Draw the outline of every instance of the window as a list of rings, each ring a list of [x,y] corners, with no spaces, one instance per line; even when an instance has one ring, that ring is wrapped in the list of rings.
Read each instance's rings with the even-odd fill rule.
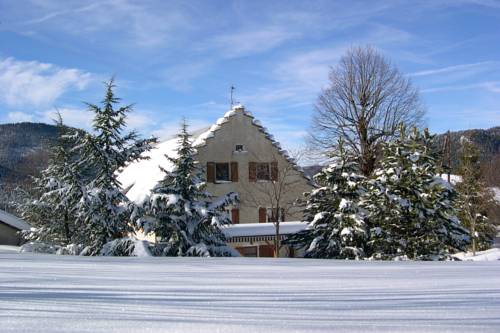
[[[266,163],[256,162],[249,162],[249,182],[262,181],[278,181],[278,166],[277,162]]]
[[[207,169],[206,167],[207,173],[206,178],[209,183],[227,182],[229,181],[234,182],[238,181],[238,162],[222,162],[218,163],[214,162],[207,162]]]
[[[269,223],[276,222],[276,208],[274,209],[270,208],[260,207],[258,212],[259,218],[259,223]],[[284,222],[285,220],[285,213],[284,208],[280,208],[278,218],[280,222]]]
[[[216,163],[215,172],[216,175],[215,180],[218,181],[230,181],[229,172],[229,163]]]
[[[269,163],[257,163],[256,166],[256,176],[257,180],[270,180],[270,172]]]
[[[240,152],[244,151],[244,145],[238,144],[235,146],[235,151]]]

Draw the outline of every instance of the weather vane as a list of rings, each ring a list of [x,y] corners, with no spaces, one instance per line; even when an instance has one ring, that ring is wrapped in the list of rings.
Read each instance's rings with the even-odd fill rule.
[[[236,88],[232,85],[231,84],[230,91],[230,98],[231,108],[234,104],[233,99],[233,92],[235,89]]]

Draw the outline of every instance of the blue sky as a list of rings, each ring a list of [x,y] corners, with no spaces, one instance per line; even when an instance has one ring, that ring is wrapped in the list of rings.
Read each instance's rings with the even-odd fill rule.
[[[135,103],[135,112],[130,116],[129,125],[144,134],[165,137],[176,131],[183,115],[195,128],[211,124],[229,108],[229,86],[236,85],[235,98],[253,112],[286,147],[297,148],[309,127],[313,106],[319,92],[326,84],[329,69],[350,46],[372,45],[390,59],[420,89],[422,99],[427,108],[427,123],[432,132],[470,128],[487,128],[500,125],[500,1],[489,0],[381,1],[145,1],[121,0],[100,1],[0,0],[0,123],[27,121],[50,122],[55,109],[59,109],[68,124],[89,129],[91,116],[81,102],[99,102],[102,98],[104,80],[116,74],[119,95],[127,103]]]

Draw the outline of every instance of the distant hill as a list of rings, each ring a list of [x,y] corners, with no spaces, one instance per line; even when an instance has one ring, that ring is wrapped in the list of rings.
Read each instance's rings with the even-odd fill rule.
[[[481,160],[484,162],[490,161],[495,157],[500,155],[500,126],[487,129],[475,129],[451,132],[450,134],[451,138],[451,151],[452,169],[455,171],[459,163],[460,146],[461,148],[460,139],[462,137],[467,137],[477,146],[480,151]],[[436,144],[438,147],[442,147],[447,133],[437,135],[436,140]]]
[[[0,181],[11,180],[18,180],[23,179],[40,171],[47,166],[48,153],[50,146],[57,137],[57,126],[40,123],[33,123],[23,122],[25,123],[7,124],[0,124]]]

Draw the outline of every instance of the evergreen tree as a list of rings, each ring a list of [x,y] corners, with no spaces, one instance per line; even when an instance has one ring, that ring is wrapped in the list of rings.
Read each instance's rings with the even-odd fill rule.
[[[238,199],[235,193],[232,192],[212,202],[211,197],[205,190],[205,184],[202,179],[203,173],[194,158],[195,151],[191,144],[190,136],[187,131],[185,122],[178,137],[179,146],[177,152],[177,156],[173,158],[166,156],[173,165],[172,171],[162,170],[165,174],[165,178],[154,187],[150,196],[144,205],[146,216],[141,220],[145,233],[154,232],[157,240],[156,254],[167,256],[227,256],[236,255],[235,251],[226,244],[224,236],[220,228],[222,225],[231,223],[226,210],[227,206],[236,203]]]
[[[77,161],[79,157],[77,143],[81,134],[77,131],[64,126],[61,116],[58,114],[57,126],[58,130],[58,138],[51,150],[48,167],[42,171],[40,176],[33,179],[34,187],[33,193],[27,194],[23,203],[20,207],[21,216],[28,221],[34,228],[24,233],[24,237],[28,240],[41,242],[57,246],[66,246],[78,241],[77,233],[78,229],[75,224],[77,203],[81,200],[84,189],[83,179]]]
[[[458,194],[457,206],[459,213],[459,217],[462,222],[470,231],[470,237],[472,241],[471,248],[474,254],[476,250],[485,250],[491,248],[496,234],[495,226],[491,223],[487,216],[488,205],[493,204],[493,197],[489,190],[481,179],[481,171],[480,166],[479,153],[477,149],[469,139],[461,137],[462,149],[460,158],[459,173],[462,179],[456,186]]]
[[[383,156],[379,168],[375,170],[374,177],[367,183],[367,192],[362,201],[362,205],[368,212],[370,231],[369,251],[373,259],[393,259],[399,257],[413,259],[443,259],[448,257],[450,253],[463,249],[468,242],[467,231],[460,224],[454,208],[455,193],[452,187],[439,177],[438,158],[431,148],[433,138],[427,130],[421,133],[415,129],[408,135],[402,126],[399,138],[383,145]]]
[[[80,164],[96,176],[88,183],[86,192],[81,201],[78,208],[78,214],[79,222],[86,236],[83,241],[86,248],[83,253],[87,255],[101,254],[104,245],[108,242],[128,236],[133,230],[133,220],[136,216],[136,207],[122,192],[121,185],[117,179],[117,173],[129,163],[142,158],[141,154],[151,149],[151,145],[156,139],[139,139],[136,132],[122,134],[126,125],[127,114],[132,110],[132,105],[117,107],[120,99],[116,97],[113,91],[115,87],[113,79],[106,83],[106,94],[101,106],[87,103],[89,110],[94,113],[93,128],[95,134],[88,134],[82,141],[83,158]]]
[[[363,184],[364,178],[361,173],[357,159],[344,149],[343,145],[340,141],[333,163],[313,177],[321,187],[307,194],[307,203],[305,211],[305,218],[309,223],[308,228],[290,237],[286,243],[296,247],[306,247],[305,257],[316,258],[361,259],[366,255],[364,249],[367,238],[367,232],[363,214],[358,206],[360,197],[364,191]]]

